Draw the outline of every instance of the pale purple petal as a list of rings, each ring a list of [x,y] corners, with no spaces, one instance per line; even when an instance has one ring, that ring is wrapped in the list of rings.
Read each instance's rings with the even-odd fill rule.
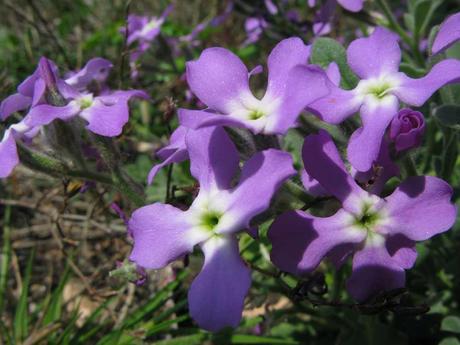
[[[455,59],[446,59],[436,64],[425,77],[414,79],[407,76],[403,73],[399,73],[400,85],[392,92],[402,101],[413,106],[422,106],[432,95],[432,94],[445,85],[451,83],[460,81],[460,61]]]
[[[314,66],[305,66],[297,65],[290,70],[287,77],[286,86],[280,107],[277,113],[267,119],[268,122],[265,128],[265,132],[280,134],[285,134],[287,130],[295,125],[298,117],[303,110],[308,106],[312,104],[317,100],[328,95],[330,91],[328,84],[328,78],[324,71],[318,67]]]
[[[287,85],[289,72],[291,69],[297,65],[306,65],[310,54],[310,47],[304,44],[300,38],[296,37],[285,39],[278,43],[271,52],[268,58],[268,78],[267,95],[274,97],[282,96]]]
[[[0,107],[0,119],[5,120],[13,113],[19,111],[27,109],[31,105],[32,99],[19,93],[11,95],[6,98],[1,102]]]
[[[333,250],[348,244],[357,244],[363,241],[366,236],[366,232],[362,231],[350,231],[345,227],[349,222],[349,214],[343,210],[339,210],[335,215],[325,218],[319,218],[301,211],[290,211],[278,217],[269,229],[268,236],[272,244],[271,261],[282,270],[294,274],[299,275],[313,271],[327,254]]]
[[[284,182],[287,179],[296,173],[293,167],[293,162],[289,153],[278,150],[270,149],[257,153],[248,160],[243,167],[238,185],[234,188],[229,197],[231,205],[226,212],[226,216],[234,219],[234,223],[228,231],[240,230],[244,228],[249,228],[251,219],[257,215],[268,209],[272,198]]]
[[[171,164],[183,162],[189,158],[188,153],[185,149],[183,150],[178,150],[172,154],[162,162],[153,166],[148,175],[147,180],[148,184],[152,184],[153,181],[158,172],[164,167]]]
[[[362,10],[363,6],[364,0],[337,0],[338,3],[344,8],[349,11],[354,12],[358,12]]]
[[[163,267],[182,256],[192,251],[195,245],[206,239],[205,234],[195,234],[187,221],[187,217],[186,213],[172,206],[158,203],[155,203],[136,210],[132,215],[128,224],[128,228],[133,237],[134,241],[133,249],[130,255],[130,259],[140,266],[153,269],[158,269]]]
[[[244,305],[244,300],[250,287],[251,281],[251,275],[249,270],[239,255],[238,244],[237,240],[233,238],[218,237],[214,237],[203,243],[202,247],[205,257],[205,261],[202,269],[191,285],[188,294],[189,308],[190,314],[200,327],[209,331],[215,332],[225,327],[237,327],[241,319]]]
[[[397,261],[393,260],[389,254],[385,246],[367,246],[355,253],[353,260],[353,269],[351,277],[347,281],[347,289],[353,298],[360,302],[364,302],[380,293],[404,287],[405,283],[405,273],[403,268],[398,265]]]
[[[335,62],[331,62],[333,63],[330,63],[326,70],[326,73],[329,79],[334,85],[339,86],[341,80],[341,76],[340,71],[338,66]]]
[[[417,253],[414,241],[408,239],[404,236],[400,234],[389,236],[386,240],[386,247],[394,262],[396,262],[401,268],[408,269],[412,268],[415,263],[417,257]]]
[[[6,130],[6,131],[2,140],[0,143],[0,178],[5,178],[9,176],[15,167],[15,166],[19,164],[19,159],[15,139],[13,134],[11,130]]]
[[[201,189],[209,189],[215,187],[219,189],[226,189],[230,188],[231,181],[238,170],[239,156],[237,149],[223,128],[224,127],[212,127],[198,130],[192,130],[187,133],[186,140],[186,144],[190,159],[191,169],[192,175],[199,181]]]
[[[344,90],[337,86],[336,81],[338,80],[327,80],[327,86],[329,90],[329,94],[313,102],[308,107],[307,109],[324,121],[331,124],[338,124],[342,122],[347,118],[357,112],[362,105],[361,101],[357,100],[353,92],[351,91]]]
[[[223,48],[208,48],[202,52],[198,60],[189,62],[186,65],[187,81],[192,92],[204,103],[211,108],[219,112],[228,113],[229,107],[229,102],[239,98],[241,94],[250,93],[248,81],[248,70],[241,60],[234,54],[228,50]]]
[[[301,180],[304,187],[307,192],[312,195],[316,197],[320,197],[329,196],[330,194],[322,187],[318,181],[313,178],[304,170],[302,170],[301,173]]]
[[[437,54],[443,51],[451,46],[455,43],[460,40],[460,12],[459,12],[448,17],[441,25],[432,46],[432,53]]]
[[[60,119],[65,121],[75,116],[80,112],[80,108],[75,102],[71,102],[65,106],[59,107],[46,104],[38,105],[30,109],[29,113],[28,113],[24,119],[24,123],[29,127],[36,127],[50,124],[50,123],[56,119]]]
[[[418,176],[408,178],[386,199],[387,203],[387,209],[392,222],[386,227],[390,234],[402,234],[408,238],[415,241],[421,241],[448,230],[452,227],[455,221],[457,211],[455,205],[450,201],[453,191],[449,184],[438,178],[430,176]]]
[[[209,127],[222,126],[228,126],[242,128],[247,128],[253,131],[257,130],[256,126],[251,125],[251,122],[238,119],[228,115],[220,114],[207,111],[199,110],[179,109],[178,111],[179,123],[183,126],[193,129],[197,129]]]
[[[347,60],[352,70],[361,78],[365,79],[398,72],[401,58],[401,51],[398,42],[399,36],[385,28],[377,27],[369,37],[357,39],[351,42],[347,50]]]
[[[364,104],[361,109],[361,117],[363,126],[354,132],[348,144],[347,155],[349,161],[354,168],[359,171],[369,171],[372,167],[373,163],[377,160],[384,134],[391,121],[397,115],[399,103],[397,99],[393,96],[386,96],[391,98],[384,104],[380,104],[375,106],[371,104]]]
[[[113,65],[110,61],[102,58],[94,58],[89,60],[85,66],[78,72],[72,75],[64,81],[77,89],[82,89],[86,87],[94,80],[101,83],[106,81],[111,70]]]
[[[355,195],[360,195],[364,192],[362,190],[347,171],[336,147],[329,134],[325,130],[320,130],[319,134],[311,135],[307,136],[304,143],[302,151],[302,156],[305,169],[311,178],[317,180],[320,184],[329,194],[337,197],[346,206],[347,200]]]

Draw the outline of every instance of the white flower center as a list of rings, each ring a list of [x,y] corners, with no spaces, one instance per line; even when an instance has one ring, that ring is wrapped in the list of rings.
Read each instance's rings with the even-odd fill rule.
[[[379,105],[383,103],[390,102],[392,98],[392,91],[399,86],[400,80],[396,76],[392,75],[382,75],[381,77],[362,80],[360,81],[354,91],[355,93],[355,97],[362,102],[367,103],[371,105]]]
[[[150,31],[159,28],[162,24],[163,20],[158,18],[152,18],[142,29],[140,32],[140,36],[142,36],[144,37],[148,35]]]
[[[87,109],[93,105],[94,98],[92,94],[86,94],[76,100],[81,110]]]

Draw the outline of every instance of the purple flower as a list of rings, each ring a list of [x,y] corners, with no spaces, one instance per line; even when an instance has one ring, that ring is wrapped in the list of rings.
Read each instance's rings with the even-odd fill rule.
[[[249,72],[241,60],[231,52],[223,48],[211,48],[204,50],[198,60],[186,63],[187,80],[191,90],[201,101],[209,107],[207,110],[195,110],[179,109],[179,118],[181,125],[194,129],[208,126],[221,125],[227,125],[247,128],[254,133],[275,134],[284,134],[289,128],[293,127],[300,112],[313,101],[327,94],[329,90],[326,85],[327,80],[323,71],[316,67],[306,65],[310,50],[299,38],[290,38],[282,41],[274,48],[268,59],[268,84],[266,93],[262,99],[256,98],[249,89]]]
[[[437,54],[445,50],[451,46],[459,40],[460,40],[460,12],[450,16],[442,23],[433,43],[432,50],[432,54]]]
[[[395,148],[397,152],[414,148],[420,146],[425,130],[425,121],[422,113],[408,108],[405,108],[400,110],[397,116],[392,121],[390,125],[390,133],[389,131],[390,138],[395,144]]]
[[[441,179],[429,176],[411,177],[402,183],[390,196],[383,198],[370,194],[359,187],[347,171],[336,147],[327,132],[322,131],[317,135],[311,135],[306,138],[303,148],[303,158],[306,171],[321,184],[323,188],[340,200],[343,208],[333,215],[326,218],[316,217],[301,211],[290,211],[277,218],[270,228],[268,236],[273,245],[271,259],[282,270],[296,274],[302,274],[314,270],[323,258],[327,257],[339,266],[349,255],[353,254],[353,272],[347,283],[347,289],[356,300],[362,302],[381,292],[403,287],[405,283],[405,271],[414,265],[416,258],[415,242],[428,239],[435,235],[446,231],[454,224],[456,216],[456,208],[450,201],[453,192],[451,187]]]
[[[457,81],[460,77],[460,61],[453,59],[444,60],[435,65],[425,77],[414,80],[398,70],[401,57],[401,51],[398,44],[398,36],[383,28],[377,27],[370,37],[357,39],[350,44],[347,51],[347,57],[350,68],[362,79],[354,90],[342,90],[332,82],[328,83],[331,92],[326,96],[312,103],[309,108],[326,122],[338,124],[359,110],[363,127],[359,128],[350,141],[348,147],[348,159],[355,169],[359,171],[368,171],[377,157],[385,131],[393,118],[398,114],[399,106],[399,100],[413,106],[421,106],[437,90],[446,84]]]
[[[185,140],[186,134],[190,130],[180,125],[171,135],[169,144],[156,152],[156,154],[163,162],[153,166],[148,175],[148,184],[151,184],[157,173],[165,166],[169,165],[173,163],[178,163],[187,160],[189,157]]]
[[[65,82],[80,91],[84,91],[88,86],[91,82],[95,81],[101,84],[105,83],[113,66],[113,64],[108,60],[101,58],[97,57],[89,60],[86,64],[80,71],[76,72],[71,72],[66,75]]]
[[[63,81],[58,81],[58,88],[60,93],[68,103],[64,106],[56,106],[44,104],[33,107],[25,117],[24,122],[28,127],[36,127],[46,125],[50,123],[56,119],[60,119],[65,121],[78,116],[84,119],[88,123],[86,128],[94,133],[104,136],[116,136],[121,134],[123,126],[129,120],[129,111],[128,102],[132,97],[149,98],[145,92],[140,90],[116,91],[100,96],[95,96],[90,93],[82,93],[80,92]]]
[[[268,26],[268,24],[263,17],[250,17],[245,20],[245,29],[247,37],[243,45],[244,46],[252,44],[258,41],[260,38],[263,32]]]
[[[334,3],[338,3],[345,9],[352,12],[358,12],[362,10],[363,6],[364,0],[333,0]],[[316,5],[316,1],[314,0],[308,0],[308,4],[311,8],[312,7]]]
[[[200,192],[188,210],[183,211],[169,205],[157,203],[140,208],[134,212],[129,222],[129,228],[134,238],[134,247],[129,259],[146,268],[159,269],[182,256],[193,251],[194,245],[200,245],[205,257],[203,268],[193,282],[188,294],[190,314],[202,328],[212,331],[217,331],[227,326],[237,326],[241,318],[244,299],[250,286],[250,271],[239,255],[236,233],[249,228],[251,219],[268,208],[272,197],[284,181],[295,173],[290,155],[284,152],[272,149],[257,153],[244,164],[238,182],[234,188],[232,182],[239,168],[239,155],[234,145],[222,127],[213,127],[187,133],[186,139],[191,165],[191,173],[200,182]]]

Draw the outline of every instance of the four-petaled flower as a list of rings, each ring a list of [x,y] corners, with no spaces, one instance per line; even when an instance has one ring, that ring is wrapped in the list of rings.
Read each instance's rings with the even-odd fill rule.
[[[203,268],[193,282],[189,291],[189,304],[190,314],[201,327],[212,331],[216,331],[227,326],[237,326],[241,318],[244,299],[250,286],[250,271],[240,257],[235,233],[249,228],[251,219],[268,208],[272,197],[284,181],[295,173],[290,155],[282,151],[271,149],[257,153],[244,164],[237,185],[233,186],[234,179],[239,167],[239,154],[234,145],[221,126],[187,132],[186,141],[191,167],[191,173],[200,182],[200,192],[188,210],[184,211],[169,205],[157,203],[140,208],[134,212],[129,222],[129,230],[135,240],[130,259],[142,267],[154,269],[159,269],[180,257],[192,251],[195,245],[200,245],[205,257]]]
[[[339,266],[353,252],[353,272],[347,283],[348,290],[355,299],[362,302],[381,292],[403,287],[405,282],[405,270],[412,267],[416,259],[415,242],[428,239],[435,235],[446,231],[454,224],[456,216],[456,208],[450,201],[453,192],[451,187],[441,179],[429,176],[409,177],[389,197],[381,198],[361,189],[347,172],[336,147],[328,133],[322,130],[319,134],[308,136],[305,141],[302,154],[306,171],[321,184],[324,189],[341,201],[343,207],[333,215],[325,218],[316,217],[301,211],[290,211],[277,218],[270,228],[268,235],[273,245],[271,255],[272,262],[283,270],[297,275],[313,271],[326,256]]]

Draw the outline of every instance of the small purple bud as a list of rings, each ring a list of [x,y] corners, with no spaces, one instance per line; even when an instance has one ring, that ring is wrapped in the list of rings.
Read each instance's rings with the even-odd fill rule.
[[[390,127],[390,138],[394,143],[397,152],[418,147],[421,143],[425,129],[425,122],[423,114],[408,108],[405,108],[400,110],[397,116],[392,121]]]
[[[54,72],[48,59],[44,57],[41,57],[39,61],[39,73],[42,79],[43,79],[48,90],[52,91],[56,91],[56,77]]]

